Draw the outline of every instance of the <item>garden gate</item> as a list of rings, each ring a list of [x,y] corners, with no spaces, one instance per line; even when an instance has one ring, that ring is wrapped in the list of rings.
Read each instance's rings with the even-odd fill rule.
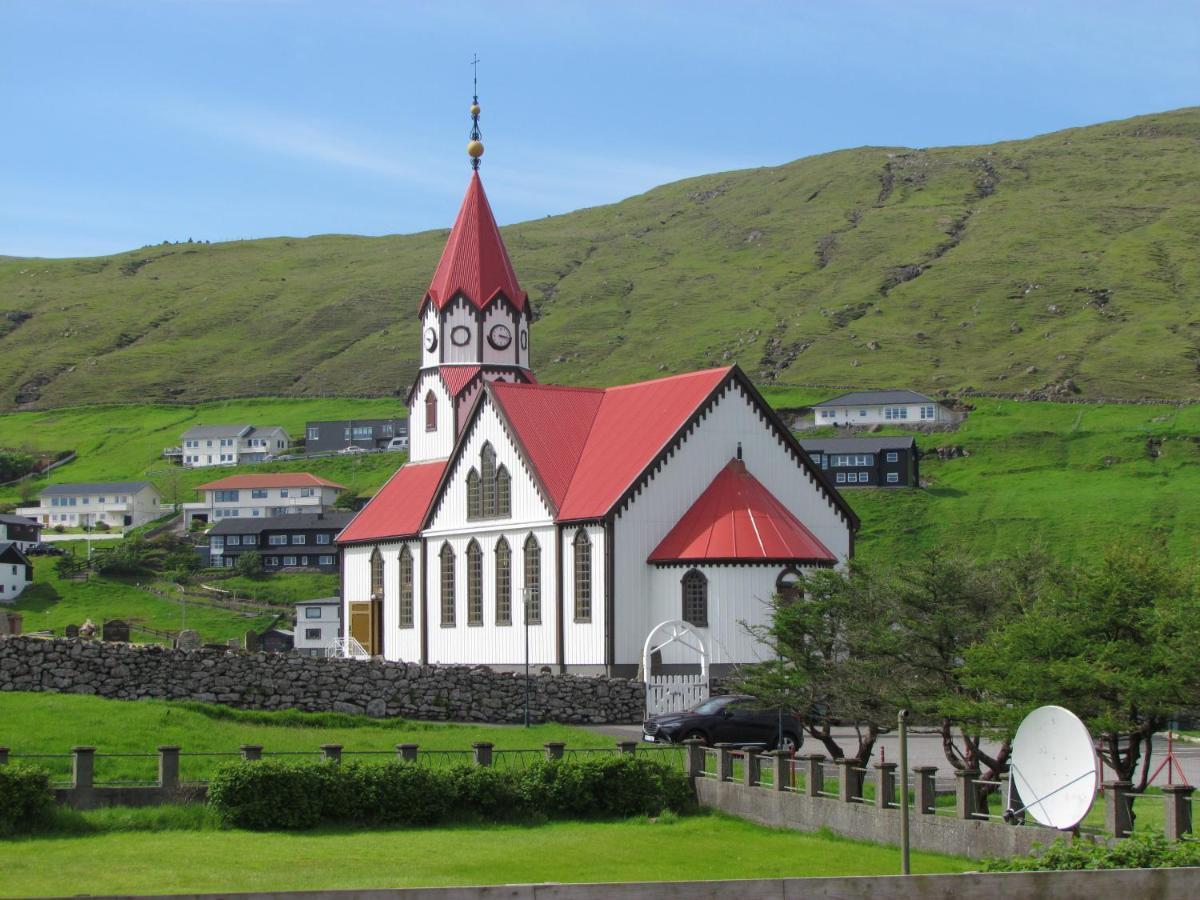
[[[654,627],[647,636],[643,649],[642,670],[646,686],[646,716],[687,709],[709,697],[709,653],[703,638],[691,625],[680,620],[668,620]],[[652,665],[654,655],[673,643],[696,652],[699,658],[700,674],[653,674]]]

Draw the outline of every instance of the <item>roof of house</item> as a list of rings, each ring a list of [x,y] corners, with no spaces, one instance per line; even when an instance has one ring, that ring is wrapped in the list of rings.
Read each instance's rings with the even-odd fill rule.
[[[359,511],[337,538],[338,543],[405,537],[418,534],[447,464],[447,459],[429,462],[407,463],[397,471],[363,509]]]
[[[295,605],[299,606],[316,605],[327,605],[340,606],[342,602],[340,598],[336,597],[329,597],[327,598],[320,598],[296,601]]]
[[[878,390],[874,391],[862,391],[846,393],[814,405],[814,408],[850,406],[865,406],[895,403],[930,403],[935,401],[926,396],[909,390]]]
[[[63,483],[46,486],[40,493],[41,496],[54,495],[97,494],[113,493],[124,494],[135,494],[148,487],[153,488],[153,483],[146,481],[134,482]]]
[[[734,458],[720,472],[648,557],[650,563],[782,562],[833,565],[837,557],[748,471],[743,461]]]
[[[11,541],[0,541],[0,560],[4,560],[11,561],[15,560],[26,565],[30,565],[29,560],[16,543]]]
[[[290,531],[331,529],[339,531],[347,525],[355,514],[348,511],[332,511],[323,513],[307,514],[289,514],[278,516],[255,518],[240,518],[222,519],[209,530],[209,535],[242,534],[260,534],[266,531]]]
[[[845,453],[874,453],[889,450],[909,450],[915,446],[915,438],[911,436],[882,436],[880,437],[862,437],[815,439],[800,437],[800,444],[806,452]]]
[[[196,490],[249,489],[259,488],[326,487],[344,490],[344,486],[308,473],[297,472],[295,473],[271,473],[234,475],[196,486]]]
[[[0,514],[0,523],[16,525],[42,527],[41,523],[32,518],[9,514]]]
[[[247,424],[234,424],[230,425],[198,425],[188,429],[183,435],[183,439],[205,439],[238,437],[252,430],[254,426]]]
[[[375,427],[386,425],[399,426],[399,430],[406,431],[409,423],[406,417],[398,416],[393,418],[370,418],[342,420],[330,420],[310,421],[306,422],[306,428],[325,426],[342,427],[358,426],[363,427],[369,426]]]
[[[519,309],[524,309],[527,294],[521,289],[485,194],[479,174],[475,172],[472,176],[464,199],[422,304],[429,299],[440,309],[460,293],[480,309],[501,292]]]

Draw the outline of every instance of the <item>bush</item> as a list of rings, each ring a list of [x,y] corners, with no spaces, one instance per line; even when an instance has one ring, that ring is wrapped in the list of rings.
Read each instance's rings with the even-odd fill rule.
[[[108,532],[111,527],[108,522],[102,521],[97,521],[93,527],[94,530],[100,532]]]
[[[43,769],[19,764],[0,766],[0,837],[34,830],[46,824],[53,815],[54,801],[51,793],[49,773]]]
[[[213,811],[228,825],[257,830],[310,828],[322,823],[377,825],[428,826],[453,818],[477,818],[489,821],[525,819],[620,817],[689,810],[694,801],[685,775],[653,761],[625,755],[595,758],[579,762],[543,761],[520,773],[487,768],[461,767],[436,770],[398,761],[379,764],[313,762],[241,761],[220,768],[209,784],[208,798]]]
[[[256,579],[262,579],[265,575],[261,554],[255,551],[250,551],[237,556],[233,569],[235,575]]]
[[[1200,844],[1193,842],[1169,843],[1162,834],[1136,835],[1118,842],[1112,847],[1080,841],[1070,844],[1058,839],[1050,847],[1025,857],[985,860],[984,871],[1070,870],[1179,867],[1200,866]]]

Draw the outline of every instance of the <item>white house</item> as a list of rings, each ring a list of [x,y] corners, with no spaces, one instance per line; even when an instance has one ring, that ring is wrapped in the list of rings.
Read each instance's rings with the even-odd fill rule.
[[[852,554],[857,517],[736,365],[605,389],[537,385],[529,366],[530,314],[476,172],[418,314],[422,327],[422,366],[409,397],[411,457],[342,532],[344,620],[351,636],[385,659],[516,668],[524,663],[526,607],[531,665],[581,673],[635,674],[648,632],[663,621],[685,619],[709,644],[714,671],[761,658],[766,649],[747,634],[742,622],[765,623],[771,596],[789,589],[800,572],[843,564]],[[664,667],[695,661],[673,646],[660,659]]]
[[[182,504],[185,522],[189,524],[193,521],[211,522],[228,518],[262,518],[302,513],[317,514],[330,509],[344,486],[308,473],[263,473],[236,475],[199,485],[196,490],[201,497],[198,501]]]
[[[277,426],[264,427],[260,428],[252,425],[224,425],[210,426],[200,425],[190,429],[183,434],[181,441],[181,463],[185,467],[231,466],[262,461],[269,455],[275,455],[285,452],[289,445],[289,436],[284,428]]]
[[[17,544],[11,541],[2,541],[0,545],[0,603],[12,603],[33,580],[33,566]]]
[[[813,425],[864,426],[882,424],[903,426],[945,424],[958,421],[959,417],[933,399],[909,390],[882,390],[846,393],[814,405]]]
[[[161,514],[161,499],[158,491],[151,482],[116,482],[112,483],[73,483],[49,485],[39,493],[39,506],[17,508],[18,515],[36,519],[45,529],[60,526],[67,528],[103,524],[115,529],[137,527],[153,520]]]
[[[294,634],[294,648],[300,655],[311,656],[324,656],[332,654],[333,645],[341,635],[342,603],[338,597],[301,601],[296,604],[296,622]]]

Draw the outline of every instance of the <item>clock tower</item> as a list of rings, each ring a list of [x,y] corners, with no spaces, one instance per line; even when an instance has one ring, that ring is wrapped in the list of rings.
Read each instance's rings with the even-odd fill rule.
[[[466,416],[485,381],[534,382],[528,359],[531,316],[526,293],[521,289],[490,207],[478,171],[483,149],[478,123],[480,110],[477,95],[471,107],[472,131],[467,148],[473,170],[467,191],[429,287],[419,305],[422,364],[409,395],[410,459],[415,462],[449,457]]]

